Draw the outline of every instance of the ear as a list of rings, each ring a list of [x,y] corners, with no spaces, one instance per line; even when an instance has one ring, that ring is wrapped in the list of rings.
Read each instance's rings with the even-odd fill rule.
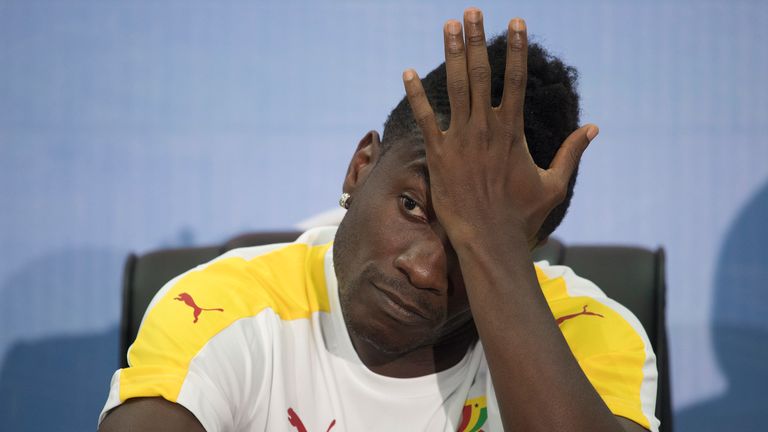
[[[381,144],[378,132],[371,130],[360,141],[354,154],[350,162],[343,184],[343,191],[352,195],[359,186],[363,184],[378,160],[381,153]]]

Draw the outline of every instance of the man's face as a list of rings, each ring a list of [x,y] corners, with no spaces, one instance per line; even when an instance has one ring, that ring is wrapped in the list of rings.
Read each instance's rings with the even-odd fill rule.
[[[431,211],[427,169],[423,146],[412,142],[396,142],[375,164],[353,189],[350,209],[339,227],[334,246],[334,264],[339,283],[339,293],[345,320],[354,340],[366,342],[382,353],[390,355],[404,354],[445,341],[472,325],[468,300],[456,257],[442,228]]]

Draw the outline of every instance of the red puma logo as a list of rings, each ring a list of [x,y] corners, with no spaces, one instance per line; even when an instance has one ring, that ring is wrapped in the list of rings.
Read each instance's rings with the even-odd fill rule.
[[[292,408],[288,408],[288,419],[290,424],[295,427],[298,432],[308,432],[302,421],[296,413]],[[337,421],[334,418],[325,432],[328,432],[334,427]]]
[[[192,297],[187,293],[182,293],[173,299],[178,300],[183,302],[187,305],[193,308],[194,312],[194,319],[193,323],[196,323],[200,314],[204,311],[220,311],[222,312],[225,311],[221,308],[202,308],[197,305]]]
[[[557,319],[556,321],[558,325],[562,324],[562,322],[566,321],[566,320],[574,318],[581,315],[587,315],[596,316],[601,318],[605,318],[604,317],[603,315],[587,311],[587,305],[584,305],[583,308],[582,312],[577,313],[563,316]]]

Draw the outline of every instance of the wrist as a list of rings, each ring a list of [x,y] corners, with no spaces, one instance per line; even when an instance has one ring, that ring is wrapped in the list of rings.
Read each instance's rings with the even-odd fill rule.
[[[464,253],[474,253],[489,252],[497,256],[502,255],[506,252],[513,252],[517,255],[530,255],[530,251],[535,247],[536,242],[529,239],[525,230],[517,224],[511,223],[500,224],[492,223],[487,223],[480,226],[472,224],[462,224],[445,229],[455,251],[460,255]]]

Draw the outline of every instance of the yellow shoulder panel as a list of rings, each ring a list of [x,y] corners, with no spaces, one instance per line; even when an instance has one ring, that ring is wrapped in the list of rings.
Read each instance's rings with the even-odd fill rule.
[[[216,260],[200,270],[190,271],[174,284],[147,314],[128,356],[130,366],[120,372],[120,399],[125,400],[134,397],[161,396],[172,402],[176,401],[190,362],[203,346],[218,333],[239,319],[254,316],[268,307],[284,320],[307,318],[314,312],[330,311],[324,272],[324,257],[331,244],[318,246],[291,244],[248,260],[235,256]]]
[[[536,267],[537,276],[554,317],[571,350],[583,371],[611,411],[616,415],[628,418],[649,429],[650,423],[642,411],[641,388],[644,377],[644,368],[647,356],[645,344],[642,338],[624,317],[615,309],[594,298],[585,296],[569,297],[566,287],[566,282],[562,277],[550,278],[540,269]]]

